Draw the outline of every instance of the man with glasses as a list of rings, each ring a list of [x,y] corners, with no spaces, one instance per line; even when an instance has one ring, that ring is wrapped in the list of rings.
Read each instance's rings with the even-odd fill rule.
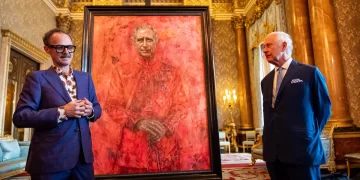
[[[74,70],[70,66],[76,47],[73,43],[70,35],[59,29],[54,29],[47,32],[43,37],[44,49],[51,57],[53,64],[49,69],[29,73],[24,84],[13,118],[14,125],[19,128],[34,128],[34,131],[26,167],[26,171],[31,174],[31,179],[83,179],[85,180],[94,179],[93,160],[93,156],[89,123],[97,120],[101,115],[101,108],[97,100],[93,82],[90,74]]]

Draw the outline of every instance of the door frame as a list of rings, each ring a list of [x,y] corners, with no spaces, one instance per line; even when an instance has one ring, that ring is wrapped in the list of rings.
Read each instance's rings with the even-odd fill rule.
[[[35,61],[40,64],[40,70],[43,70],[49,67],[52,63],[49,55],[45,53],[42,49],[40,49],[31,43],[9,30],[1,29],[0,43],[0,53],[1,51],[0,58],[0,87],[5,87],[0,89],[0,136],[4,136],[5,111],[6,103],[6,94],[7,88],[9,67],[10,57],[10,50],[13,49]],[[24,128],[24,140],[30,140],[31,136],[31,128]]]

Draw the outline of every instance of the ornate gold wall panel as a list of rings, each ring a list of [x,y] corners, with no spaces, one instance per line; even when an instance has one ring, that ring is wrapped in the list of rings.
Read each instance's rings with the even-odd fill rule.
[[[213,3],[212,5],[213,11],[211,12],[216,13],[228,13],[232,12],[233,9],[232,4],[228,3]]]
[[[340,45],[343,62],[344,71],[347,93],[350,112],[351,117],[355,125],[360,126],[360,78],[359,80],[360,72],[360,16],[358,15],[360,7],[360,0],[334,0],[334,7]]]
[[[82,45],[83,27],[83,20],[74,20],[73,23],[72,29],[70,33],[73,39],[73,42],[76,46],[77,47],[72,61],[72,67],[77,70],[81,70],[82,49]]]
[[[73,3],[70,10],[72,12],[83,12],[84,10],[84,6],[88,6],[93,5],[92,2],[80,2],[76,3]]]
[[[45,32],[51,29],[56,27],[55,15],[53,11],[41,0],[22,1],[14,0],[1,0],[2,6],[1,18],[0,18],[2,29],[7,29],[17,34],[31,43],[37,47],[43,49],[42,37]]]
[[[212,20],[212,36],[214,55],[215,65],[216,95],[217,99],[218,117],[219,128],[223,127],[225,120],[230,119],[230,114],[227,108],[224,106],[222,97],[225,93],[225,89],[233,90],[234,89],[238,92],[237,88],[238,86],[238,76],[237,65],[236,52],[235,35],[233,27],[231,21],[218,21]],[[233,109],[235,122],[239,128],[239,114],[239,103],[237,103]]]

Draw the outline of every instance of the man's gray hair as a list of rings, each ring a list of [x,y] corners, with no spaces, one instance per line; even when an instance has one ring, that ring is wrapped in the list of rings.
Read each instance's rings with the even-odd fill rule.
[[[132,36],[133,41],[137,40],[135,38],[138,30],[143,29],[148,29],[153,31],[154,33],[154,37],[157,43],[158,39],[157,32],[155,30],[151,25],[147,24],[142,24],[137,26],[136,26],[133,31]]]
[[[293,47],[293,43],[290,35],[284,32],[278,31],[276,31],[269,34],[276,34],[277,36],[277,41],[280,43],[286,42],[287,43],[287,47],[285,51],[287,55],[292,56]]]

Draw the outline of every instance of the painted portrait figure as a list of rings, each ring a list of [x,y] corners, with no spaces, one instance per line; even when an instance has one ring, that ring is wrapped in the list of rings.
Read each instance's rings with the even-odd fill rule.
[[[102,28],[94,32],[94,46],[101,51],[94,51],[94,57],[93,68],[98,68],[97,75],[93,75],[95,79],[95,85],[99,90],[99,100],[104,108],[103,123],[91,127],[93,133],[98,135],[93,139],[95,160],[94,166],[96,174],[124,174],[158,172],[171,172],[195,170],[205,170],[210,169],[210,159],[207,123],[206,95],[205,91],[203,59],[202,55],[201,30],[198,17],[191,19],[186,25],[190,27],[184,29],[176,28],[176,24],[184,23],[189,17],[166,18],[162,17],[132,17],[122,18],[122,21],[107,17],[98,20],[109,25],[113,22],[110,32]],[[182,36],[189,36],[195,42],[187,42]]]

